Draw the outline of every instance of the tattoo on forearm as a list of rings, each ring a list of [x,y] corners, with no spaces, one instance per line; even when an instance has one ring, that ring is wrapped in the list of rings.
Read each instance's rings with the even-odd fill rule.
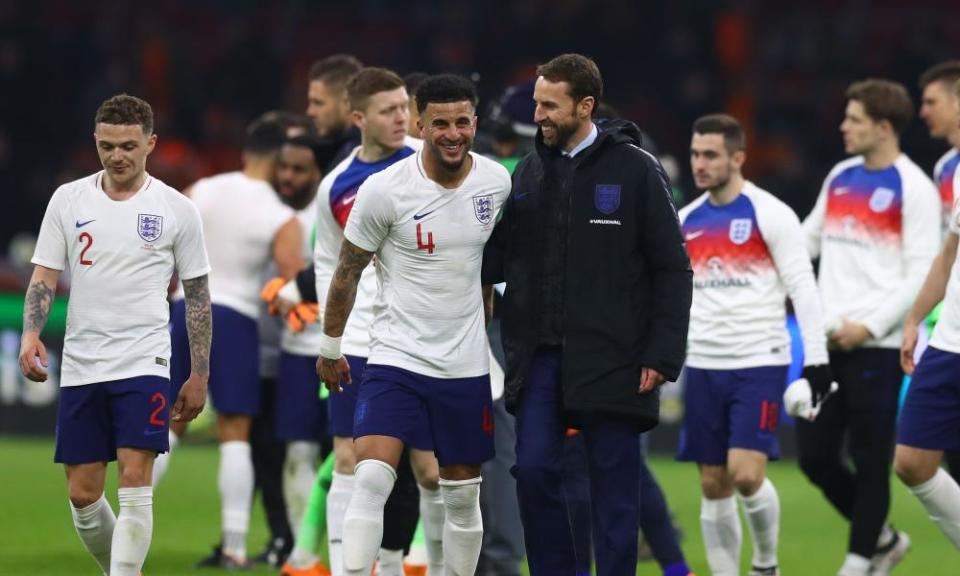
[[[25,299],[23,322],[23,328],[24,332],[34,331],[38,333],[41,332],[47,321],[51,309],[55,294],[55,287],[48,286],[42,279],[29,284]]]
[[[324,333],[336,337],[343,335],[344,328],[355,301],[357,287],[362,273],[374,255],[357,247],[348,241],[344,241],[341,248],[338,264],[332,279],[324,312]]]
[[[191,354],[191,371],[202,376],[208,376],[212,333],[212,318],[208,280],[208,275],[183,281],[186,311],[186,324]]]

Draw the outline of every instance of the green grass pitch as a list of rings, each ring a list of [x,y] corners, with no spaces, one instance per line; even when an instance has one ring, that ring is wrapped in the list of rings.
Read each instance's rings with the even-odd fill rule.
[[[0,575],[95,575],[99,573],[76,536],[70,520],[64,476],[60,467],[52,463],[52,445],[50,441],[7,438],[0,441]],[[214,570],[195,570],[192,566],[218,538],[219,517],[216,478],[217,450],[211,445],[188,445],[178,448],[166,480],[155,492],[155,523],[152,547],[143,572],[148,576],[220,573]],[[806,482],[792,461],[772,465],[769,473],[780,494],[782,510],[780,556],[782,573],[788,576],[835,575],[845,553],[846,527],[821,496]],[[892,522],[910,534],[914,546],[895,573],[906,575],[960,575],[960,556],[934,526],[914,498],[894,478]],[[656,457],[651,462],[684,533],[683,550],[698,576],[708,576],[699,530],[698,518],[700,500],[695,467]],[[258,505],[254,512],[248,548],[258,551],[267,538],[262,512]],[[661,573],[654,562],[640,563],[637,574],[654,576]],[[116,510],[115,470],[111,468],[107,493]],[[748,543],[743,550],[743,574],[749,569],[750,552]],[[246,574],[275,574],[266,569]]]

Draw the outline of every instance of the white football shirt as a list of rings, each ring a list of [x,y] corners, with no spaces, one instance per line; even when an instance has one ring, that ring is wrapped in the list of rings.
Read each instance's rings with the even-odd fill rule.
[[[805,365],[826,364],[828,360],[821,306],[811,263],[803,244],[803,235],[799,220],[791,208],[768,192],[746,180],[740,195],[732,202],[721,207],[709,203],[710,194],[706,192],[680,211],[679,215],[693,272],[693,294],[688,342],[687,366],[706,369],[735,369],[790,364],[790,339],[786,327],[786,298],[789,294],[794,306],[804,341]]]
[[[169,378],[170,338],[168,328],[169,314],[167,290],[175,268],[181,279],[195,279],[210,272],[199,213],[189,199],[148,174],[142,188],[126,201],[113,201],[102,189],[103,171],[59,187],[49,202],[31,263],[56,270],[70,269],[71,282],[61,375],[61,386],[72,386],[150,375]]]
[[[930,341],[930,345],[945,351],[960,354],[960,251],[952,266],[946,289],[941,315],[935,327]],[[949,233],[960,236],[960,197],[955,197],[949,225]],[[952,185],[952,190],[960,190],[960,170],[956,170]]]
[[[396,366],[422,375],[439,378],[460,378],[481,376],[489,373],[489,357],[483,310],[480,276],[483,249],[511,187],[510,175],[500,164],[470,152],[473,164],[464,182],[456,189],[446,189],[428,178],[422,164],[422,153],[417,153],[368,178],[361,187],[344,233],[346,239],[361,249],[376,253],[378,286],[371,337],[370,363]]]
[[[325,305],[330,283],[338,262],[340,249],[344,239],[343,229],[354,206],[359,188],[368,177],[411,155],[422,147],[422,140],[407,137],[403,148],[377,162],[364,162],[358,158],[359,147],[324,177],[319,186],[316,208],[316,235],[313,255],[318,299],[321,308]],[[363,271],[357,289],[356,299],[342,337],[341,350],[346,355],[368,358],[370,350],[370,330],[374,316],[373,307],[377,292],[377,280],[373,263]],[[322,327],[322,314],[318,324]],[[314,355],[319,351],[318,347],[313,350]]]
[[[807,246],[812,258],[820,257],[819,286],[827,331],[839,327],[844,319],[863,324],[875,337],[864,346],[900,349],[903,319],[920,289],[939,247],[941,235],[940,202],[936,188],[928,176],[904,154],[900,154],[893,165],[879,170],[866,169],[862,155],[841,162],[828,174],[813,210],[803,223]]]
[[[199,180],[191,188],[190,195],[201,215],[211,265],[210,284],[211,303],[228,307],[252,319],[259,318],[261,281],[268,264],[272,261],[273,240],[280,228],[296,215],[292,208],[284,205],[268,182],[251,178],[240,172],[231,172]],[[174,298],[182,298],[182,286]]]

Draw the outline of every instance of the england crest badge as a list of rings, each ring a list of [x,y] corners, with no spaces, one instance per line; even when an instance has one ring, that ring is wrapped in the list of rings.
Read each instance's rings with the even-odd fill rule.
[[[877,187],[871,195],[869,202],[869,206],[872,211],[878,213],[886,211],[893,203],[896,193],[891,189],[883,187]]]
[[[745,243],[749,240],[752,230],[752,220],[748,218],[738,218],[730,220],[729,237],[730,241],[737,245],[741,245]]]
[[[487,195],[473,197],[473,204],[475,216],[480,223],[485,225],[490,223],[492,221],[494,209],[493,202],[493,197],[492,193]]]
[[[621,198],[621,186],[618,184],[598,184],[595,188],[595,206],[597,210],[606,215],[610,215],[617,211],[620,206]]]
[[[152,242],[156,240],[161,236],[162,230],[162,225],[163,217],[161,216],[146,214],[138,214],[138,233],[141,238],[148,242]]]

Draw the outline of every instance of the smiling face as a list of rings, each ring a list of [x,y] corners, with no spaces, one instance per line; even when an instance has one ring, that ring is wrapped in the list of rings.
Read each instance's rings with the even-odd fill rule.
[[[138,124],[125,125],[98,123],[95,127],[94,137],[99,157],[108,178],[117,188],[124,189],[137,186],[139,181],[144,176],[147,157],[153,151],[157,138],[155,134],[145,134],[142,126]]]
[[[586,123],[590,122],[594,100],[591,96],[582,99],[576,103],[570,93],[570,84],[564,81],[552,82],[541,76],[536,80],[533,97],[536,105],[534,115],[534,122],[540,126],[544,143],[547,147],[566,149],[571,138]]]
[[[462,167],[472,146],[476,134],[477,120],[474,106],[469,100],[448,103],[428,103],[420,119],[420,130],[427,152],[438,160],[438,164],[448,172],[455,172]]]

